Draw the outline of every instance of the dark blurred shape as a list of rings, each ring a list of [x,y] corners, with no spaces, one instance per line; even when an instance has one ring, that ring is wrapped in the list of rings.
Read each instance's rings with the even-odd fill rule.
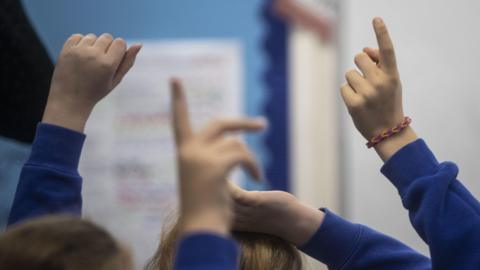
[[[264,106],[264,113],[268,120],[269,124],[268,132],[264,138],[264,142],[270,152],[270,161],[265,169],[265,176],[269,181],[270,189],[275,190],[291,191],[290,182],[290,174],[289,129],[289,91],[288,87],[289,83],[288,60],[288,26],[284,19],[278,15],[275,9],[276,0],[269,0],[265,2],[262,12],[262,17],[265,24],[265,35],[263,43],[263,47],[266,57],[267,65],[263,75],[263,79],[265,83],[267,92],[266,96],[270,97]]]
[[[46,51],[31,25],[19,0],[0,0],[0,135],[24,142],[31,143],[34,137],[36,125],[41,119],[48,94],[50,81],[53,71],[53,64]]]

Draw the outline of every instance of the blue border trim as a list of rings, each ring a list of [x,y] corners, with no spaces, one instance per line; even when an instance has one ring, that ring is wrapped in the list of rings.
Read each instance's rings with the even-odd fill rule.
[[[270,161],[265,169],[266,178],[270,181],[270,189],[290,191],[289,142],[289,116],[288,87],[289,83],[288,74],[288,27],[285,21],[276,15],[273,7],[275,0],[266,0],[262,10],[262,14],[266,27],[266,35],[263,43],[263,47],[267,60],[266,70],[263,75],[267,93],[267,100],[264,109],[264,113],[269,122],[269,128],[268,132],[264,138],[264,144],[268,149],[270,156]]]

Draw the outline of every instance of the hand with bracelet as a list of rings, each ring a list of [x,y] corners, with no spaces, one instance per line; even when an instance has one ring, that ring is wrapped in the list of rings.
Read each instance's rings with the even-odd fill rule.
[[[404,116],[402,102],[402,90],[393,45],[384,22],[379,18],[375,18],[373,24],[380,49],[367,48],[355,57],[355,63],[362,73],[352,70],[346,74],[347,83],[341,89],[342,95],[356,127],[375,149],[384,162],[381,171],[397,189],[404,207],[408,210],[411,223],[419,235],[429,247],[432,269],[479,269],[480,265],[480,213],[480,203],[457,178],[459,168],[452,162],[439,162],[423,140],[418,140],[414,130],[408,126],[410,120]]]
[[[391,133],[390,136],[385,136],[383,140],[375,144],[375,149],[381,158],[386,161],[401,148],[417,139],[416,135],[412,128],[406,126],[402,131],[392,132],[392,130],[403,123],[406,119],[403,111],[402,98],[402,88],[399,73],[397,67],[394,48],[386,27],[382,19],[374,18],[373,25],[377,38],[379,49],[365,48],[364,51],[355,56],[355,63],[361,73],[356,70],[351,70],[346,73],[346,77],[347,83],[341,87],[341,94],[356,127],[366,140],[370,141],[375,137],[384,133]]]

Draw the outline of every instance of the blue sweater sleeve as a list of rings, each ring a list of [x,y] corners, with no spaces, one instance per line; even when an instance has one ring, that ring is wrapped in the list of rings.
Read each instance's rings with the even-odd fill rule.
[[[10,225],[27,219],[49,214],[68,214],[78,216],[81,214],[82,201],[81,193],[82,179],[78,173],[78,166],[85,135],[74,131],[57,126],[40,123],[37,127],[36,135],[32,147],[29,159],[22,168],[18,185],[9,218],[8,224]]]
[[[37,132],[28,161],[23,166],[9,219],[9,225],[28,219],[48,214],[68,214],[77,216],[81,215],[82,200],[81,193],[82,179],[78,173],[78,166],[85,135],[62,127],[40,123],[37,128]],[[193,234],[181,240],[175,261],[175,269],[182,270],[232,270],[237,269],[238,248],[235,241],[210,234]]]
[[[324,209],[325,215],[324,221],[318,230],[308,242],[300,248],[303,252],[325,264],[332,270],[341,269],[398,270],[412,269],[413,270],[424,270],[431,269],[431,264],[430,259],[420,254],[399,241],[378,232],[360,224],[354,224]]]
[[[433,269],[480,269],[480,204],[464,186],[457,180],[458,170],[457,166],[451,162],[439,163],[436,159],[423,140],[419,139],[401,149],[384,164],[382,172],[396,187],[401,197],[403,206],[409,211],[410,220],[413,226],[422,239],[429,245]]]
[[[238,248],[236,244],[233,240],[207,233],[199,233],[186,236],[180,241],[175,259],[174,268],[176,270],[236,270],[238,263]]]

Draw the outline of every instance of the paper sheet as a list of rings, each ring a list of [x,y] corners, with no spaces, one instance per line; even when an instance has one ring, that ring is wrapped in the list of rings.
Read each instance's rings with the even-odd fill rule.
[[[189,103],[192,121],[196,127],[213,118],[224,116],[238,116],[242,110],[242,57],[241,46],[234,41],[212,40],[202,41],[146,41],[134,67],[115,91],[97,106],[88,123],[86,130],[88,135],[81,162],[80,172],[84,178],[84,216],[106,227],[121,241],[131,247],[134,253],[136,269],[141,269],[156,250],[163,220],[174,213],[176,202],[176,175],[173,139],[170,123],[170,92],[168,88],[169,78],[173,76],[180,78],[184,83]]]

